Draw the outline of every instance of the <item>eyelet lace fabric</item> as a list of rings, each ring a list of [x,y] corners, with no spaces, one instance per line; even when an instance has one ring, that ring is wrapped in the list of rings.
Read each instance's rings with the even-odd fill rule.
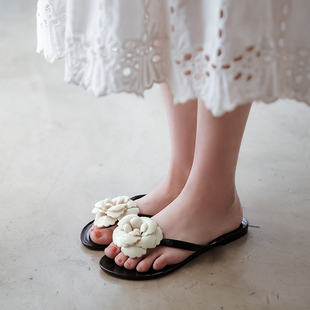
[[[129,0],[38,0],[37,17],[38,52],[43,51],[46,59],[51,62],[64,57],[65,65],[65,81],[82,86],[96,96],[100,96],[115,92],[130,92],[142,96],[145,89],[151,88],[154,83],[167,82],[174,96],[175,103],[183,103],[197,97],[203,100],[206,106],[215,116],[219,116],[239,105],[257,100],[272,102],[280,98],[290,98],[310,104],[310,42],[309,38],[310,24],[310,0],[238,0],[238,2],[231,0]]]

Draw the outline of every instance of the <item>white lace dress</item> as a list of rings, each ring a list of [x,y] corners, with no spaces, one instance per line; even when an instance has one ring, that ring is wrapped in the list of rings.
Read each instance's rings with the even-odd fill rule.
[[[62,0],[38,0],[37,20],[38,42],[37,51],[43,51],[46,59],[51,62],[60,58],[65,59],[65,81],[81,85],[96,96],[106,95],[112,92],[131,92],[140,95],[155,83],[166,82],[170,85],[176,103],[183,103],[190,99],[198,97],[204,101],[206,106],[216,116],[232,110],[238,105],[257,100],[272,102],[279,98],[291,98],[310,104],[310,0],[304,0]]]

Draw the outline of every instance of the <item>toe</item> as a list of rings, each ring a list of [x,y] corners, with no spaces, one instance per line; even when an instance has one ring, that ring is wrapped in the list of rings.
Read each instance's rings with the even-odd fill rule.
[[[123,267],[127,260],[129,258],[121,252],[115,257],[114,261],[115,259],[115,263],[119,266]]]
[[[129,270],[131,270],[135,269],[137,265],[142,258],[141,257],[139,258],[128,258],[124,264],[124,267]]]
[[[117,256],[120,252],[121,251],[119,247],[118,247],[112,242],[105,250],[105,255],[110,258],[113,259]]]
[[[165,266],[169,265],[173,265],[181,262],[195,252],[173,248],[171,248],[163,247],[162,252],[162,254],[155,259],[153,265],[153,269],[156,270],[160,270],[164,268]]]
[[[162,269],[168,264],[166,255],[162,254],[164,255],[160,255],[157,259],[156,258],[153,264],[153,269],[156,270],[160,270]]]
[[[142,260],[138,263],[137,268],[136,266],[137,271],[141,272],[145,272],[149,270],[151,267],[153,263],[161,254],[155,251],[147,256]]]
[[[97,226],[93,226],[90,230],[90,237],[93,242],[104,245],[108,244],[113,241],[112,240],[113,231],[115,228],[116,227],[102,228],[98,228]]]

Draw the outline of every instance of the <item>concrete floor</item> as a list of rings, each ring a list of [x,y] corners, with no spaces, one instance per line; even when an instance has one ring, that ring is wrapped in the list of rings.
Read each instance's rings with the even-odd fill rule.
[[[168,167],[169,153],[168,130],[158,85],[146,92],[145,99],[125,94],[96,99],[76,86],[63,84],[62,61],[51,65],[35,52],[35,0],[0,0],[0,211],[0,309],[9,309],[200,309],[310,309],[310,125],[310,108],[305,105],[287,101],[270,105],[254,104],[244,138],[239,162],[237,180],[245,215],[252,225],[246,238],[205,254],[171,275],[161,279],[144,282],[131,282],[112,278],[100,271],[98,263],[103,253],[87,251],[79,242],[80,229],[92,218],[91,211],[95,202],[105,197],[113,197],[121,194],[132,195],[149,192],[163,177]]]

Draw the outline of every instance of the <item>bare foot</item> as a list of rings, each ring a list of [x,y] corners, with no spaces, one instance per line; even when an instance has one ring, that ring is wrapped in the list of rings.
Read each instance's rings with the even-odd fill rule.
[[[179,195],[182,190],[184,186],[186,181],[187,175],[182,178],[174,178],[178,180],[172,182],[171,178],[167,177],[158,187],[151,192],[145,196],[135,201],[139,208],[141,214],[154,215],[158,213],[162,210],[168,205]],[[112,227],[106,228],[100,228],[94,225],[90,230],[90,236],[93,242],[103,245],[112,243],[112,237],[113,231],[116,227],[116,225]]]
[[[193,189],[185,188],[181,194],[168,206],[163,210],[154,216],[153,218],[163,230],[164,238],[168,238],[186,241],[198,244],[206,245],[214,239],[239,227],[243,216],[241,204],[238,196],[236,192],[230,197],[221,197],[216,200],[209,198],[208,194],[202,197]],[[146,255],[141,258],[129,258],[122,253],[119,248],[112,243],[104,252],[110,258],[114,258],[117,265],[122,266],[130,270],[135,268],[140,272],[144,272],[148,270],[152,267],[156,270],[160,270],[166,266],[178,263],[190,256],[193,252],[189,251],[161,246],[155,248],[148,251]]]

